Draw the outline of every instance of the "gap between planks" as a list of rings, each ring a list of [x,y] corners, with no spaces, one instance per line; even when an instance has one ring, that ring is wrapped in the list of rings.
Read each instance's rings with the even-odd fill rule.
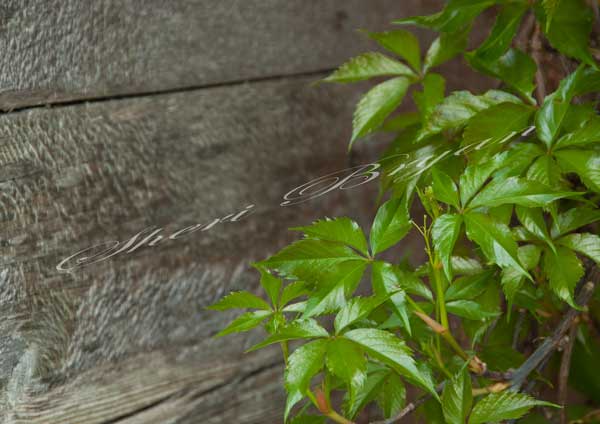
[[[0,117],[18,113],[19,112],[38,109],[50,109],[74,106],[83,104],[102,103],[117,100],[122,100],[151,97],[152,96],[175,94],[200,90],[225,87],[234,87],[240,85],[290,79],[299,79],[311,77],[322,77],[334,71],[337,68],[327,68],[318,70],[288,74],[265,76],[255,78],[234,80],[214,83],[186,86],[160,90],[118,94],[103,96],[84,97],[77,99],[68,100],[28,105],[0,111]]]

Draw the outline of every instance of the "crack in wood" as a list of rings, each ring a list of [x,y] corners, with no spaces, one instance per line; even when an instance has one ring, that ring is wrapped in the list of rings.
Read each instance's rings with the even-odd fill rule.
[[[4,116],[26,111],[40,109],[50,109],[75,106],[87,104],[107,102],[117,100],[124,100],[146,98],[154,96],[159,96],[182,93],[226,87],[234,87],[248,84],[266,82],[298,79],[314,77],[323,77],[335,70],[335,68],[327,68],[312,71],[275,75],[244,79],[227,81],[216,83],[196,85],[160,90],[120,94],[116,94],[108,96],[103,96],[83,97],[73,100],[58,100],[42,104],[21,106],[0,112],[0,116]]]

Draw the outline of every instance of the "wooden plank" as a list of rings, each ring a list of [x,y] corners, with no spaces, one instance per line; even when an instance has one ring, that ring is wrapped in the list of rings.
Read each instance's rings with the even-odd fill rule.
[[[381,29],[394,18],[414,12],[422,2],[414,0],[400,4],[395,0],[151,0],[59,0],[41,2],[33,0],[8,0],[0,5],[0,109],[6,110],[37,104],[169,90],[276,76],[313,72],[336,67],[351,55],[365,50],[369,43],[354,32],[357,28]]]
[[[172,360],[173,352],[143,354],[121,361],[117,367],[111,364],[106,364],[77,376],[72,380],[43,394],[28,395],[25,401],[7,414],[11,422],[21,424],[74,423],[99,424],[117,422],[125,424],[144,423],[209,423],[232,422],[253,423],[280,422],[284,398],[280,382],[283,367],[280,362],[280,352],[275,349],[269,349],[266,354],[250,354],[242,359],[239,355],[232,355],[227,346],[232,340],[216,342],[209,340],[197,345],[192,349],[179,349],[176,362]],[[202,361],[198,361],[199,351],[202,355]]]
[[[267,423],[280,422],[282,406],[278,352],[266,351],[246,357],[241,353],[259,338],[258,333],[218,342],[209,338],[233,316],[203,310],[230,289],[258,290],[257,275],[248,269],[248,262],[264,257],[295,236],[285,229],[324,216],[349,215],[361,218],[363,188],[336,192],[298,206],[280,207],[283,194],[309,180],[349,166],[345,152],[351,129],[339,116],[349,116],[358,92],[347,87],[309,87],[312,78],[293,78],[273,81],[106,102],[23,111],[0,117],[0,288],[0,314],[3,340],[0,344],[0,410],[10,423],[215,422]],[[60,272],[55,268],[62,259],[88,247],[111,240],[125,241],[151,225],[161,229],[164,240],[86,267]],[[243,210],[249,204],[256,205],[254,213],[237,222],[228,222],[169,241],[168,237],[178,230]]]

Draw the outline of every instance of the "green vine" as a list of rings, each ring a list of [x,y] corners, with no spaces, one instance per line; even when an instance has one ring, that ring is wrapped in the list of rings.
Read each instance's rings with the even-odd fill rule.
[[[378,82],[359,101],[354,116],[350,146],[376,132],[392,132],[396,135],[381,159],[381,202],[368,232],[348,217],[321,220],[295,230],[305,236],[255,265],[268,301],[248,292],[232,292],[210,308],[219,311],[238,308],[251,310],[237,317],[219,336],[263,327],[269,335],[250,351],[280,343],[286,366],[284,420],[299,424],[331,422],[351,424],[361,412],[377,404],[384,423],[393,423],[425,404],[425,421],[475,424],[518,419],[538,408],[548,408],[543,418],[566,422],[567,414],[554,409],[565,406],[572,352],[597,345],[598,295],[594,294],[600,260],[600,238],[596,227],[600,217],[600,117],[597,112],[600,74],[589,40],[598,5],[579,0],[450,0],[439,14],[398,19],[397,25],[417,25],[440,33],[424,53],[417,38],[405,29],[364,34],[389,53],[370,52],[353,58],[324,80],[330,83],[348,83],[374,79]],[[435,68],[460,55],[476,71],[499,80],[499,88],[478,94],[463,90],[446,94],[446,80]],[[565,350],[558,378],[560,406],[537,399],[528,393],[551,356],[563,345]],[[410,234],[422,236],[428,260],[415,268],[398,259],[394,249]],[[496,22],[485,41],[475,49],[466,50],[474,20],[489,7],[496,11]],[[560,83],[547,79],[547,55],[554,57],[564,76]],[[417,112],[397,113],[409,93]],[[407,385],[422,393],[415,401],[407,401]],[[582,420],[599,415],[590,404],[581,414]],[[408,211],[424,210],[426,214],[420,223]]]

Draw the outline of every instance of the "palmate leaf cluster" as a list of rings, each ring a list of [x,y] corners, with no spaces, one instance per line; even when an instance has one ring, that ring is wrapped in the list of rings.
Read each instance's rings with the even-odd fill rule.
[[[216,310],[239,308],[251,310],[237,317],[219,336],[263,326],[269,336],[250,350],[280,343],[286,361],[285,386],[288,396],[284,416],[295,423],[350,422],[368,405],[376,404],[384,417],[392,417],[406,405],[407,385],[431,396],[429,411],[437,411],[441,420],[452,424],[497,422],[522,417],[534,407],[550,405],[524,394],[501,389],[485,394],[491,382],[484,374],[485,368],[474,368],[472,358],[479,355],[498,370],[518,367],[524,358],[505,335],[514,333],[515,310],[526,314],[529,322],[541,322],[575,305],[574,292],[588,264],[600,264],[600,240],[594,223],[600,220],[600,120],[594,95],[600,91],[600,72],[588,45],[594,13],[583,0],[450,0],[440,13],[397,20],[397,25],[418,25],[441,33],[425,52],[414,35],[403,29],[364,33],[388,53],[369,52],[349,60],[324,81],[346,83],[374,79],[378,82],[359,101],[354,115],[351,145],[377,130],[397,133],[382,159],[381,203],[370,227],[363,229],[350,218],[325,219],[294,229],[304,237],[256,265],[268,301],[248,292],[233,292],[211,307]],[[526,17],[532,15],[550,47],[580,64],[562,80],[556,90],[537,102],[534,98],[536,62],[513,42]],[[465,91],[446,93],[445,79],[433,69],[461,54],[474,70],[501,80],[501,88],[478,94]],[[414,268],[389,253],[410,233],[421,232],[426,248],[428,261]],[[493,6],[498,15],[487,39],[476,49],[465,51],[474,18]],[[410,93],[418,112],[395,113]],[[409,215],[416,202],[427,212],[424,218]],[[342,393],[341,406],[334,404],[332,393]],[[448,332],[462,333],[461,346]]]

